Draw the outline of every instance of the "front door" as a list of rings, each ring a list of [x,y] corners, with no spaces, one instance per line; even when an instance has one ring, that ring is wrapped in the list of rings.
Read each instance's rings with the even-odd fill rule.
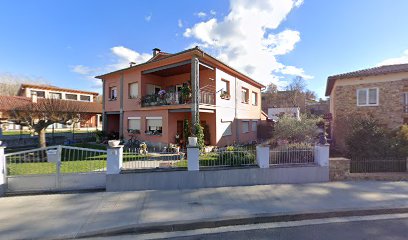
[[[182,120],[178,120],[177,123],[177,135],[179,136],[178,141],[176,138],[176,143],[182,145],[183,147],[183,122]]]

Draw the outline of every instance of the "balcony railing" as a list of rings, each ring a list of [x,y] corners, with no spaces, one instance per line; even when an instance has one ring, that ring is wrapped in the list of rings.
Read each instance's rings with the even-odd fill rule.
[[[403,108],[403,112],[406,113],[408,113],[408,104],[405,104]]]
[[[142,107],[154,106],[175,105],[184,104],[188,104],[192,102],[191,97],[192,96],[185,96],[180,93],[176,92],[167,92],[163,94],[154,94],[146,95],[142,97],[141,102]],[[215,94],[214,92],[206,91],[200,91],[200,104],[204,104],[215,105]]]

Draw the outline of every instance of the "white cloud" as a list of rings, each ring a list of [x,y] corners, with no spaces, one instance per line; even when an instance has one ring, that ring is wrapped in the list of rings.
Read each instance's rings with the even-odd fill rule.
[[[221,20],[214,18],[197,23],[192,27],[186,29],[183,35],[188,38],[194,38],[198,44],[194,44],[204,48],[215,56],[242,71],[257,80],[265,84],[272,82],[279,85],[282,85],[280,77],[273,74],[274,73],[293,75],[300,75],[309,79],[313,77],[306,74],[303,69],[292,66],[286,66],[277,61],[277,56],[286,54],[292,51],[297,43],[300,41],[300,34],[298,31],[287,29],[277,33],[271,32],[276,29],[293,9],[301,5],[303,1],[297,0],[230,0],[230,7],[231,11]]]
[[[72,72],[78,73],[79,74],[86,75],[91,73],[95,70],[87,66],[81,65],[76,65],[72,67]]]
[[[208,15],[204,12],[199,12],[196,14],[199,18],[203,18],[207,16]]]
[[[307,80],[313,79],[315,77],[305,74],[304,70],[302,68],[298,68],[293,66],[285,66],[282,68],[276,71],[287,75],[299,76]]]
[[[388,65],[399,64],[408,63],[408,49],[407,49],[403,52],[402,56],[399,57],[386,59],[381,62],[377,64],[377,66]]]
[[[183,27],[183,23],[181,19],[179,19],[178,22],[178,27],[181,28]]]
[[[295,0],[295,5],[296,7],[300,7],[304,2],[304,0],[297,0],[296,2]]]
[[[101,83],[99,79],[94,79],[95,75],[105,74],[105,73],[125,68],[130,67],[129,62],[134,62],[138,64],[145,62],[150,59],[153,55],[146,53],[140,53],[131,49],[127,48],[123,46],[115,46],[110,49],[111,59],[112,63],[106,65],[102,67],[91,67],[82,65],[78,65],[71,67],[71,71],[81,75],[87,80],[93,82],[92,86],[95,88],[100,88]]]
[[[214,10],[210,10],[210,14],[212,15],[216,15],[216,11]]]
[[[151,14],[147,16],[145,16],[145,20],[146,22],[150,22],[152,18],[152,15]]]

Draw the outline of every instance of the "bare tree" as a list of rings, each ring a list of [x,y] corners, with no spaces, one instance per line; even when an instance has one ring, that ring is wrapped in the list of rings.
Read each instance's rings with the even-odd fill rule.
[[[77,102],[73,101],[69,101],[54,99],[38,99],[38,102],[33,102],[25,106],[16,108],[11,111],[11,115],[14,121],[18,124],[23,126],[27,126],[35,131],[39,136],[39,147],[46,147],[46,128],[51,125],[55,123],[59,123],[63,124],[70,125],[75,122],[79,122],[81,110],[81,105]]]
[[[10,74],[12,73],[1,73],[0,76],[0,95],[9,96],[13,96],[17,95],[18,91],[20,88],[21,84],[25,84],[23,83],[30,84],[46,84],[45,80],[41,78],[34,78],[29,76]]]

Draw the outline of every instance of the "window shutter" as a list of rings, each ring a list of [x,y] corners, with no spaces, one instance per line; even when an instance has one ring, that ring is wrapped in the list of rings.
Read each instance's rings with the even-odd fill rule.
[[[130,98],[136,98],[138,95],[138,83],[134,83],[130,84]]]

